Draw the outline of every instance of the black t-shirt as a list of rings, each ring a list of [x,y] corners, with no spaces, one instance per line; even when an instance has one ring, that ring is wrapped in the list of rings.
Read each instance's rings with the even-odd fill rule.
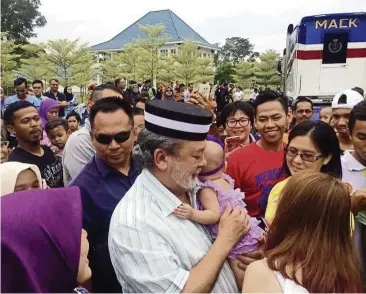
[[[44,152],[43,156],[38,156],[31,153],[23,149],[18,147],[14,149],[11,153],[9,157],[9,161],[14,161],[36,165],[40,170],[42,178],[46,180],[48,186],[51,188],[63,187],[63,172],[61,159],[55,156],[51,149],[47,146],[41,145]]]

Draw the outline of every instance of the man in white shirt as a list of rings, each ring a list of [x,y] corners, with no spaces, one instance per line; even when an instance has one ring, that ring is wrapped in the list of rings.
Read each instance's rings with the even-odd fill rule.
[[[254,92],[250,94],[249,100],[250,102],[254,102],[259,93],[258,94],[258,89],[256,88],[254,88]]]
[[[241,88],[242,87],[238,87],[235,91],[234,96],[233,94],[234,101],[241,101],[244,97],[244,93]]]
[[[361,263],[363,270],[363,278],[366,283],[366,254],[365,250],[366,242],[366,210],[365,206],[366,190],[366,101],[363,101],[355,105],[350,114],[348,125],[354,147],[354,151],[345,151],[345,153],[341,160],[342,164],[342,177],[345,182],[351,183],[355,192],[352,196],[353,211],[356,216],[356,220],[357,220],[354,234],[356,245],[361,257]]]
[[[233,274],[226,260],[231,249],[249,230],[248,220],[238,207],[232,210],[228,207],[220,220],[218,237],[213,243],[203,226],[190,220],[176,217],[172,212],[184,203],[196,207],[197,174],[206,163],[203,153],[206,145],[205,141],[212,119],[212,114],[202,108],[185,103],[158,100],[147,103],[145,111],[145,129],[141,131],[135,154],[143,169],[141,174],[116,208],[111,219],[109,235],[109,246],[110,256],[118,279],[125,293],[150,292],[182,292],[219,293],[238,292],[238,288]]]

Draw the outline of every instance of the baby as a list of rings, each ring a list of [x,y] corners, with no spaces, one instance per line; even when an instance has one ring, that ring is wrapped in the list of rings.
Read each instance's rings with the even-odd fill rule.
[[[241,207],[244,212],[247,213],[243,199],[245,195],[238,189],[234,190],[234,181],[231,177],[224,173],[225,169],[225,156],[223,148],[216,142],[208,141],[204,153],[207,163],[199,174],[200,186],[201,188],[198,194],[198,210],[192,208],[185,204],[175,209],[174,214],[179,217],[186,215],[185,210],[189,209],[193,210],[194,220],[204,225],[213,239],[216,239],[218,232],[218,223],[224,211],[227,204],[230,204],[233,210],[237,206]],[[235,256],[245,253],[253,252],[257,249],[259,241],[265,232],[258,226],[259,222],[256,218],[249,217],[250,230],[236,246],[231,251],[229,255],[229,262],[235,276],[239,289],[241,289],[244,277],[244,272],[237,267],[239,262]]]
[[[58,118],[60,119],[53,120],[46,123],[45,129],[48,137],[54,148],[51,148],[56,156],[63,158],[62,157],[64,148],[68,139],[68,124],[66,120],[64,119]]]

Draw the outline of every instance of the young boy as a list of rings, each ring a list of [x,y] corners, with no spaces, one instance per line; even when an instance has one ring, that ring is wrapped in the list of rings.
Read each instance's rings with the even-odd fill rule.
[[[80,125],[81,118],[79,114],[75,112],[72,112],[68,114],[66,118],[68,125],[69,130],[68,131],[68,135],[72,135],[71,134],[79,129],[79,125]]]
[[[57,150],[53,153],[57,156],[62,158],[64,146],[65,146],[68,139],[68,124],[66,120],[64,119],[55,119],[57,120],[50,121],[47,123],[45,127],[47,135],[53,145],[57,147]]]

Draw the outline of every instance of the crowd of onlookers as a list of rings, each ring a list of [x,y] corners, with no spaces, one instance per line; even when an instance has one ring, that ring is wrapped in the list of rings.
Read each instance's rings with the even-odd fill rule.
[[[366,102],[361,88],[347,89],[334,96],[331,106],[321,108],[318,120],[314,119],[314,102],[306,97],[298,97],[292,104],[280,91],[255,89],[246,102],[241,88],[222,82],[214,88],[207,83],[207,93],[202,94],[195,85],[159,85],[155,89],[149,80],[142,84],[130,80],[128,89],[124,79],[99,85],[89,85],[86,103],[79,103],[70,86],[65,86],[62,94],[57,78],[50,80],[50,90],[45,92],[43,81],[34,80],[31,88],[24,78],[14,80],[15,95],[1,99],[1,242],[2,256],[1,291],[6,292],[103,292],[308,292],[361,292],[366,289]]]

